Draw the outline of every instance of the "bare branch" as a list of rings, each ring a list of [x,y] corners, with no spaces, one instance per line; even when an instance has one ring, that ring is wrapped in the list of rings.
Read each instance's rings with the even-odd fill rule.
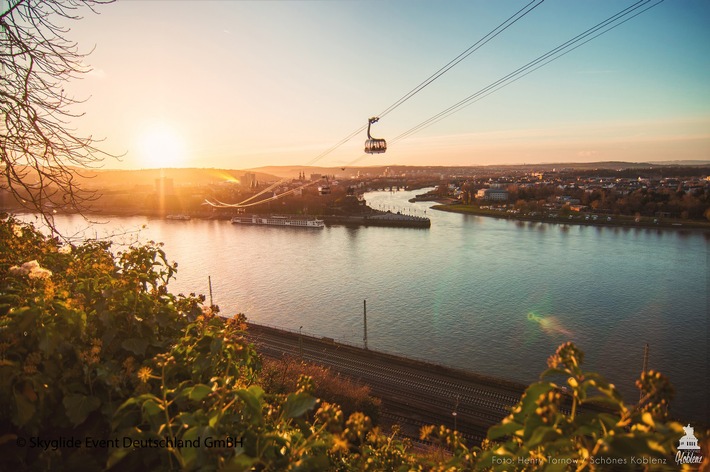
[[[7,192],[23,208],[40,213],[52,231],[58,233],[52,216],[57,209],[84,212],[87,203],[96,197],[95,193],[81,189],[76,178],[81,169],[96,168],[108,157],[118,157],[98,149],[95,138],[76,136],[74,130],[68,127],[69,120],[84,115],[73,111],[73,107],[84,102],[67,95],[64,90],[64,84],[91,71],[83,62],[88,54],[80,52],[77,43],[66,38],[70,29],[59,24],[80,19],[78,12],[83,9],[96,13],[95,7],[114,0],[19,0],[6,2],[10,6],[0,14],[0,112],[3,118],[0,125],[0,192]]]

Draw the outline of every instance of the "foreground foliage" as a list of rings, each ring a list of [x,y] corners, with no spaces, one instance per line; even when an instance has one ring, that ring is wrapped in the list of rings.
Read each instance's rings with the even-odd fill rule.
[[[284,393],[295,390],[302,375],[308,376],[313,380],[315,389],[313,393],[319,398],[325,398],[337,404],[346,416],[356,412],[362,412],[372,420],[373,424],[377,424],[381,413],[381,401],[377,398],[373,397],[368,386],[362,385],[349,378],[333,372],[328,368],[293,357],[286,357],[279,359],[265,358],[260,375],[262,387],[271,392],[278,393]]]
[[[465,445],[458,433],[443,427],[425,427],[421,435],[452,454],[413,454],[407,442],[374,428],[370,417],[358,411],[346,416],[339,405],[316,399],[317,385],[329,382],[322,375],[302,376],[292,383],[277,382],[279,369],[262,369],[260,356],[245,339],[245,317],[239,314],[228,320],[215,315],[216,308],[204,306],[204,296],[171,294],[166,287],[178,268],[169,262],[159,244],[149,243],[113,253],[110,243],[88,242],[76,247],[47,237],[9,217],[0,222],[0,469],[7,470],[316,470],[666,470],[675,470],[676,441],[684,434],[681,425],[666,418],[671,389],[664,376],[651,371],[638,381],[644,396],[638,405],[626,406],[614,387],[597,374],[582,371],[582,353],[572,344],[563,345],[551,359],[542,381],[531,385],[508,417],[490,429],[487,440],[480,446]],[[620,462],[633,456],[649,459],[641,465]],[[566,392],[549,379],[565,378]],[[594,458],[618,459],[612,468]]]

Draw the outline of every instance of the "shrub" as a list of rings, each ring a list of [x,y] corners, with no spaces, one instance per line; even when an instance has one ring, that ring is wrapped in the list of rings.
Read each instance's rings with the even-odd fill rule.
[[[112,255],[109,243],[89,242],[76,247],[43,236],[32,227],[7,217],[0,224],[0,328],[2,335],[0,346],[0,399],[3,420],[10,426],[2,438],[35,437],[47,440],[62,438],[108,437],[114,411],[141,386],[136,374],[141,365],[171,345],[190,319],[200,314],[200,298],[171,295],[167,290],[167,284],[175,272],[175,266],[168,263],[160,245],[151,243]],[[21,467],[38,463],[49,469],[56,464],[80,465],[84,468],[100,468],[105,451],[82,448],[36,448],[24,447],[1,459]]]
[[[314,394],[319,398],[329,401],[338,405],[346,416],[356,412],[361,412],[367,415],[376,426],[380,417],[381,401],[372,396],[368,386],[360,384],[349,378],[332,372],[329,368],[297,359],[293,357],[286,357],[279,359],[265,358],[261,376],[262,386],[269,391],[281,393],[295,390],[299,376],[305,375],[313,379],[314,385]]]

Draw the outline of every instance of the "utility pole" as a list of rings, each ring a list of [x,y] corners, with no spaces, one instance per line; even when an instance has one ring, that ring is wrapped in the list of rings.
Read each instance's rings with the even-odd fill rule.
[[[648,368],[649,349],[649,345],[647,342],[645,345],[644,351],[643,366],[642,373],[643,373],[647,372]]]
[[[213,294],[212,289],[211,276],[208,276],[209,291],[210,301],[210,308],[212,308],[214,306],[213,301]]]
[[[452,415],[454,419],[454,432],[458,431],[457,430],[457,411],[459,403],[460,397],[458,394],[456,397],[456,402],[454,408],[454,412],[453,410]]]
[[[299,353],[301,360],[303,357],[303,352],[302,333],[302,327],[304,326],[300,326],[299,329]]]
[[[363,300],[364,316],[364,335],[363,339],[364,345],[364,349],[368,350],[367,337],[367,315],[366,304],[366,300],[367,299]]]
[[[642,375],[648,371],[649,346],[648,342],[647,344],[646,342],[644,349],[644,353],[642,371]],[[641,392],[640,395],[640,399],[643,399],[643,392]]]

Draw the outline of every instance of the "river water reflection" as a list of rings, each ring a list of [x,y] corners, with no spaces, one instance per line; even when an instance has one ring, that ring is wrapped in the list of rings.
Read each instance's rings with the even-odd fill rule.
[[[214,298],[224,314],[245,313],[252,321],[334,338],[361,345],[363,337],[362,300],[368,300],[368,347],[513,380],[532,382],[546,367],[546,360],[563,341],[574,341],[585,353],[585,367],[606,374],[621,390],[628,403],[639,397],[633,383],[642,369],[644,345],[650,343],[649,367],[668,374],[677,391],[673,412],[690,422],[708,418],[708,237],[705,233],[573,226],[511,221],[441,212],[429,209],[431,203],[407,203],[416,192],[376,192],[365,195],[371,207],[407,211],[432,218],[431,229],[326,227],[322,230],[244,226],[210,220],[170,221],[143,217],[117,218],[87,233],[91,236],[148,226],[139,232],[139,239],[163,241],[169,258],[180,263],[173,291],[208,293],[208,275],[212,278]],[[76,227],[82,225],[77,217],[59,217],[61,226]]]

